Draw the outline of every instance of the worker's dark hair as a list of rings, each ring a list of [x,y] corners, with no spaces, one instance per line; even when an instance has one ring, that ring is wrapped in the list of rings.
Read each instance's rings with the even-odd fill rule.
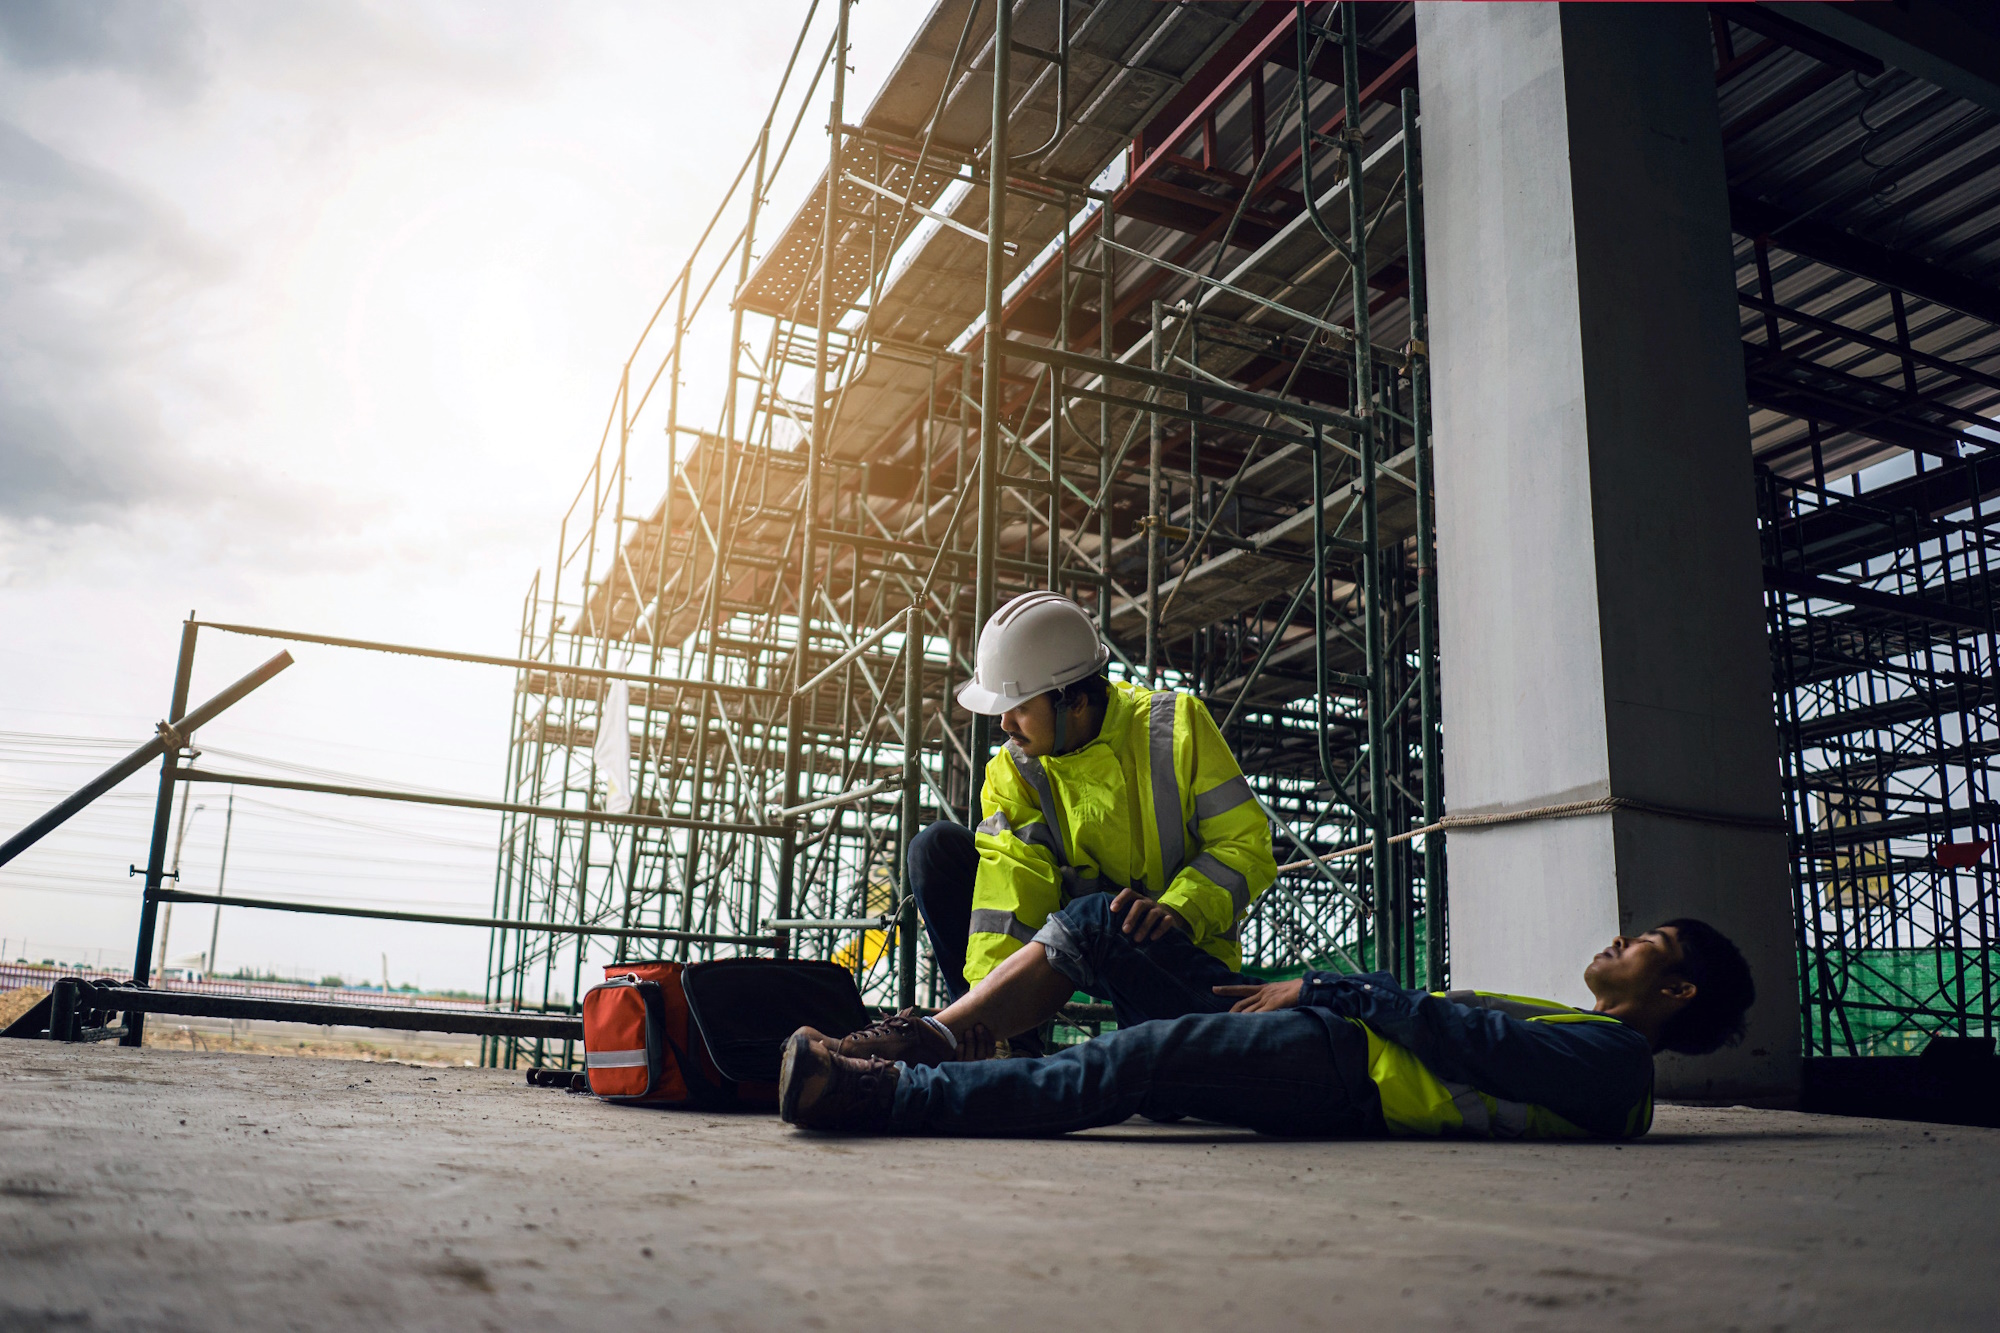
[[[1698,919],[1678,918],[1661,924],[1675,930],[1684,956],[1672,971],[1696,987],[1695,997],[1666,1024],[1659,1041],[1663,1048],[1687,1054],[1706,1054],[1743,1040],[1747,1012],[1757,997],[1750,969],[1737,946],[1717,929]]]
[[[1104,709],[1108,703],[1109,683],[1107,675],[1101,671],[1050,692],[1051,705],[1059,711],[1067,708],[1080,701],[1085,702],[1097,709]]]

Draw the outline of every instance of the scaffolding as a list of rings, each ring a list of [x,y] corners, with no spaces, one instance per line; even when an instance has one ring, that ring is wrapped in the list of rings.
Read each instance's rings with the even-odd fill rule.
[[[1449,974],[1443,838],[1410,835],[1442,815],[1413,9],[1407,4],[1297,6],[944,0],[929,13],[866,113],[847,114],[845,5],[815,4],[738,176],[625,366],[597,455],[523,607],[519,676],[507,794],[515,806],[636,811],[639,823],[511,817],[503,838],[494,917],[672,931],[682,957],[758,946],[841,959],[880,1002],[935,998],[900,872],[909,838],[928,819],[972,820],[991,731],[952,707],[978,625],[1008,595],[1057,587],[1095,609],[1123,677],[1193,691],[1210,704],[1271,817],[1284,871],[1244,931],[1251,970],[1375,966],[1436,986]],[[1735,6],[1712,17],[1738,282],[1810,1053],[1908,1050],[1934,1031],[1992,1030],[1994,656],[1986,579],[2000,294],[1964,276],[1996,258],[1995,115],[1763,9]],[[489,1000],[515,1009],[572,1004],[601,937],[495,932]],[[650,513],[626,503],[655,462],[665,465]],[[765,227],[772,198],[798,201],[782,228]],[[825,113],[824,156],[799,131]]]
[[[1994,969],[2000,901],[1992,850],[2000,841],[1992,764],[2000,744],[1993,588],[2000,477],[1994,409],[2000,402],[2000,292],[1964,275],[1990,271],[1999,250],[2000,116],[1840,44],[1817,42],[1765,11],[1717,10],[1716,62],[1736,237],[1737,272],[1798,937],[1804,1051],[1808,1056],[1913,1055],[1935,1035],[1993,1035],[2000,996]]]
[[[979,777],[997,736],[953,705],[979,625],[1008,596],[1055,587],[1094,610],[1123,678],[1193,692],[1208,702],[1272,819],[1284,870],[1243,933],[1248,969],[1378,965],[1437,986],[1445,976],[1442,839],[1401,837],[1441,816],[1412,7],[944,1],[931,11],[866,114],[853,118],[846,100],[847,0],[812,8],[744,166],[625,367],[598,453],[523,604],[520,658],[629,674],[632,681],[523,669],[515,698],[508,800],[519,807],[629,810],[652,818],[641,826],[509,815],[502,838],[494,917],[675,930],[681,958],[754,947],[842,961],[874,1000],[905,1005],[940,994],[901,874],[909,839],[928,820],[977,821]],[[567,1008],[617,942],[499,930],[493,936],[488,1001],[511,1008]],[[766,206],[808,157],[800,131],[825,108],[828,147],[790,222],[766,236]],[[637,473],[662,455],[669,474],[650,512],[633,513]],[[571,1054],[495,1038],[489,1061],[559,1063]],[[701,352],[726,327],[720,363]]]

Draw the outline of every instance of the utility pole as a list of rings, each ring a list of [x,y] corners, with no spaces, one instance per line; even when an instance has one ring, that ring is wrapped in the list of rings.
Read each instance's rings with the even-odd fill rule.
[[[181,862],[181,853],[191,813],[204,809],[204,805],[196,804],[191,807],[184,787],[170,874],[178,888]],[[173,903],[165,904],[159,929],[158,948],[158,957],[154,970],[157,975],[165,972]]]
[[[233,824],[233,804],[234,794],[233,787],[229,790],[225,820],[225,831],[216,891],[218,897],[223,896],[226,880],[227,861]],[[216,952],[222,904],[216,904],[209,948],[204,961],[204,980],[216,970]]]

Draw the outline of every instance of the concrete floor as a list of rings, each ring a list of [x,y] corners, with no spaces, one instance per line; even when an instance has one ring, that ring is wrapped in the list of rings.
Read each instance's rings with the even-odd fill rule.
[[[1284,1143],[1229,1131],[1134,1124],[1051,1142],[846,1139],[800,1135],[769,1118],[626,1110],[523,1084],[518,1074],[288,1058],[0,1042],[0,1330],[121,1329],[1013,1328],[1698,1329],[1992,1329],[2000,1306],[2000,1132],[1740,1110],[1662,1108],[1654,1135],[1635,1144]]]

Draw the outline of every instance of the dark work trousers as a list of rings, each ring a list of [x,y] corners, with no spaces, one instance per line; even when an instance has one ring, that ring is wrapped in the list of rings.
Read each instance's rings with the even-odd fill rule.
[[[1359,1028],[1307,1009],[1237,1015],[1208,986],[1244,980],[1177,933],[1139,945],[1123,934],[1121,914],[1110,911],[1111,895],[1100,893],[1078,898],[1051,916],[1038,935],[1053,966],[1083,989],[1112,1000],[1121,1029],[1042,1059],[962,1062],[900,1069],[892,1117],[893,1130],[913,1134],[1040,1135],[1118,1123],[1135,1114],[1161,1122],[1190,1117],[1284,1135],[1342,1136],[1383,1133],[1378,1099],[1368,1073],[1368,1040]]]
[[[1248,981],[1177,932],[1143,945],[1132,943],[1118,928],[1118,917],[1108,909],[1113,895],[1100,893],[1074,900],[1057,915],[1068,928],[1051,957],[1059,969],[1079,980],[1079,989],[1112,1004],[1120,1026],[1193,1013],[1227,1011],[1231,1002],[1215,996],[1210,987]],[[953,1001],[969,991],[964,972],[978,859],[973,831],[961,825],[938,821],[915,836],[910,849],[910,881],[940,973]],[[1068,963],[1074,940],[1086,936],[1099,948],[1117,953],[1118,965],[1088,966]]]
[[[927,826],[914,837],[909,848],[909,880],[948,999],[958,1000],[970,989],[963,975],[968,949],[970,917],[978,860],[973,830],[957,823],[942,821]]]
[[[901,1067],[891,1117],[891,1132],[940,1135],[1051,1135],[1121,1122],[1135,1114],[1161,1122],[1189,1117],[1281,1135],[1354,1136],[1383,1134],[1379,1102],[1367,1077],[1367,1041],[1361,1030],[1346,1023],[1327,1024],[1313,1011],[1295,1009],[1260,1013],[1196,1013],[1122,1029],[1042,1059],[951,1062],[932,1067]]]

